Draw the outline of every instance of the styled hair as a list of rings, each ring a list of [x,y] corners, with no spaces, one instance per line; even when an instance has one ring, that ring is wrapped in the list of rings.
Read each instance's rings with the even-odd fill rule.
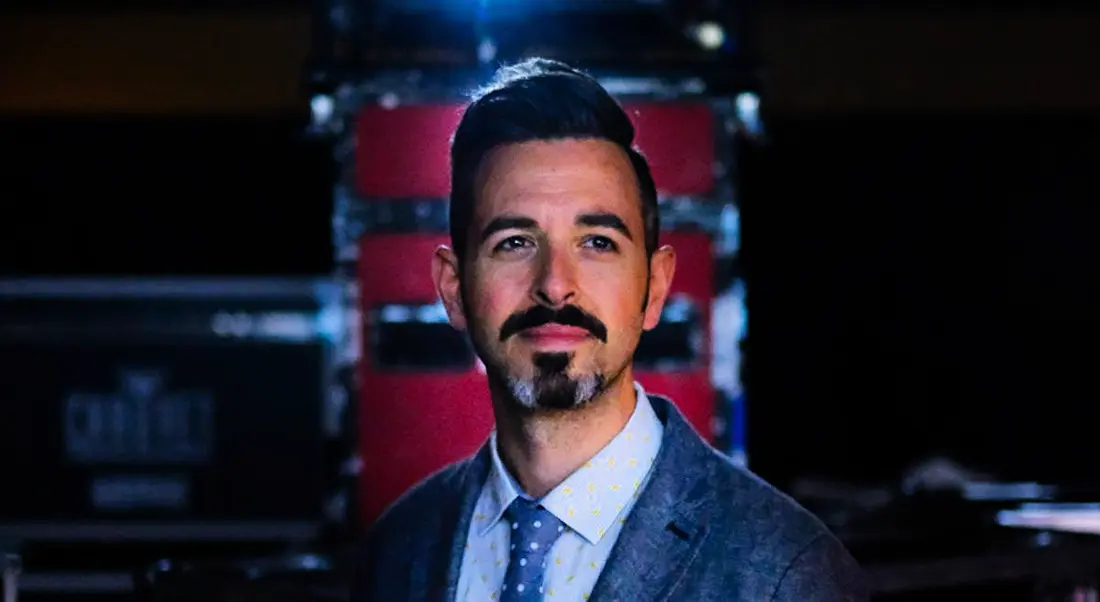
[[[646,159],[634,146],[635,131],[632,121],[619,103],[592,77],[561,62],[534,57],[513,65],[501,67],[490,84],[478,91],[466,109],[453,137],[451,148],[451,192],[449,210],[449,225],[453,248],[460,260],[465,257],[470,226],[474,214],[477,174],[487,154],[500,146],[538,140],[597,139],[611,141],[626,152],[633,167],[640,195],[647,257],[656,252],[660,225],[656,188]]]

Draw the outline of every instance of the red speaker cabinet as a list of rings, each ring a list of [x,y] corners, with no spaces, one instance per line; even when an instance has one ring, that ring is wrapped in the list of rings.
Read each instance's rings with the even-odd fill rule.
[[[364,107],[357,115],[355,129],[354,187],[356,195],[363,198],[396,199],[444,198],[449,195],[450,181],[449,145],[452,135],[460,120],[463,108],[456,104],[425,104],[401,105],[391,108],[375,104]],[[636,144],[648,159],[659,193],[665,196],[709,196],[715,187],[716,141],[716,122],[711,107],[703,102],[630,102],[623,105],[636,124]]]
[[[359,271],[359,283],[364,334],[358,377],[358,447],[361,463],[359,486],[359,518],[368,525],[408,488],[445,465],[475,452],[492,428],[493,420],[485,378],[464,337],[450,326],[430,278],[430,260],[436,246],[449,243],[449,236],[434,234],[372,234],[362,238]]]
[[[654,329],[644,334],[635,357],[635,377],[648,392],[668,396],[698,432],[708,440],[713,440],[716,397],[710,377],[711,345],[711,304],[715,294],[713,244],[709,234],[702,232],[663,232],[660,243],[671,245],[677,253],[677,269],[669,299],[663,311],[661,323]]]

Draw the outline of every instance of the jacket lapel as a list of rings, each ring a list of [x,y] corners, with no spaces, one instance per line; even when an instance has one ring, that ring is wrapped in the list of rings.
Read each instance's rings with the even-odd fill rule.
[[[490,463],[487,444],[456,471],[454,476],[457,480],[453,487],[446,488],[457,493],[457,499],[452,502],[439,500],[439,515],[436,538],[424,538],[420,551],[413,560],[412,579],[415,585],[410,602],[456,602],[458,583],[468,533],[474,507],[487,475]]]
[[[709,480],[714,460],[708,447],[668,400],[651,394],[650,401],[665,426],[662,447],[655,462],[652,475],[631,512],[591,597],[594,602],[659,602],[668,600],[695,560],[708,534],[707,514],[714,505],[716,493]]]

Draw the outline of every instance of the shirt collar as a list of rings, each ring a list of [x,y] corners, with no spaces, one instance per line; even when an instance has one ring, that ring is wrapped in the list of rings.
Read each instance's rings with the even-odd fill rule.
[[[640,489],[660,448],[663,427],[641,385],[635,382],[636,408],[623,429],[598,453],[542,499],[542,505],[570,528],[594,545],[602,538]],[[522,490],[503,464],[497,448],[497,434],[495,429],[490,437],[491,469],[475,509],[474,518],[479,537],[484,536],[501,518],[506,510],[517,497],[531,498]]]

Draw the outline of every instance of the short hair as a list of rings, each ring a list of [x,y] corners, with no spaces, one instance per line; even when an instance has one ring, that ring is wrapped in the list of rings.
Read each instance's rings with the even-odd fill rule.
[[[454,250],[460,260],[465,256],[470,225],[474,214],[477,174],[487,154],[500,146],[538,140],[597,139],[611,141],[626,152],[633,167],[640,195],[647,258],[656,251],[660,226],[656,188],[646,158],[634,147],[635,129],[633,123],[618,101],[592,77],[559,61],[534,58],[499,68],[489,85],[475,93],[454,134],[451,146],[451,188],[449,212],[449,227]]]

